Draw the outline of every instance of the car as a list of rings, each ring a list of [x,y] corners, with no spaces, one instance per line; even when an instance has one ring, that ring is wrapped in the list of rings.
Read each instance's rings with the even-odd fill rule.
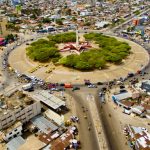
[[[128,73],[127,77],[133,77],[134,75],[134,73]]]
[[[130,109],[128,110],[129,109],[125,109],[124,108],[123,113],[130,115],[131,114],[131,110]]]
[[[107,89],[108,88],[104,87],[100,90],[102,91],[106,91]]]
[[[21,44],[22,43],[17,43],[17,46],[20,46]]]
[[[60,83],[60,86],[65,86],[65,84],[64,83]]]
[[[58,88],[52,88],[49,90],[54,91],[59,91]]]
[[[87,86],[89,87],[87,88],[97,88],[97,86],[93,84],[91,84]]]
[[[120,93],[126,93],[128,91],[124,89],[120,89]]]
[[[120,89],[124,89],[126,87],[124,85],[120,85]]]
[[[118,80],[117,82],[116,80],[116,85],[120,85],[124,83],[123,82]]]
[[[72,91],[79,90],[81,89],[78,87],[73,87]]]
[[[65,91],[65,88],[58,88],[58,91]]]
[[[31,45],[28,43],[26,43],[26,45]]]
[[[86,85],[91,85],[91,84],[90,80],[84,79],[85,86]]]
[[[11,47],[11,50],[15,49],[13,48],[15,47]]]
[[[33,92],[34,91],[34,87],[31,88],[26,91],[30,92]]]
[[[103,83],[101,82],[97,82],[97,85],[103,85]]]

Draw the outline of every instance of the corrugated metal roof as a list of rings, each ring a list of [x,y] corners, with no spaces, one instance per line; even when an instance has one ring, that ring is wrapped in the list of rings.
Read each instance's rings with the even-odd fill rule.
[[[53,95],[48,92],[48,91],[43,90],[41,91],[36,92],[34,95],[31,95],[33,98],[39,101],[41,101],[47,105],[54,109],[58,109],[59,107],[67,105],[65,103],[65,102]]]
[[[42,116],[37,116],[33,118],[32,117],[31,121],[34,125],[42,131],[42,132],[47,134],[58,129],[58,126],[57,126]]]
[[[132,94],[128,92],[123,92],[125,93],[121,93],[116,95],[111,96],[113,97],[117,100],[119,101],[132,97]]]
[[[10,141],[7,143],[7,148],[10,150],[17,150],[21,145],[25,143],[25,141],[21,136],[17,136],[19,137],[14,138]]]

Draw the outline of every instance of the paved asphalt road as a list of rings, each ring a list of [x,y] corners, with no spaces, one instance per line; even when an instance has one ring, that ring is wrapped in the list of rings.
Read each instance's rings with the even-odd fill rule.
[[[82,150],[99,150],[99,148],[96,136],[95,131],[93,127],[93,123],[89,109],[89,107],[86,101],[87,101],[86,98],[88,92],[92,93],[90,92],[92,91],[87,88],[83,87],[82,86],[82,90],[78,91],[76,91],[72,92],[71,90],[67,90],[67,93],[71,95],[75,100],[76,109],[77,115],[78,116],[80,120],[79,129],[79,137],[81,141],[82,146]],[[91,128],[90,132],[88,129],[89,125],[90,122],[91,124]],[[87,111],[83,112],[83,106],[85,111],[86,110]],[[95,94],[95,90],[93,89],[92,90]],[[87,116],[87,119],[83,118],[86,116]]]

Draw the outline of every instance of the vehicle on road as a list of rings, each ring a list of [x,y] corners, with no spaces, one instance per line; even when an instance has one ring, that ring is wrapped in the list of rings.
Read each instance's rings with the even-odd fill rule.
[[[63,83],[58,84],[61,86],[65,86],[65,84]]]
[[[130,115],[131,114],[131,110],[125,109],[124,108],[123,113]]]
[[[63,86],[66,88],[72,88],[73,86],[69,83],[67,83]]]
[[[33,84],[32,83],[28,83],[28,84],[22,86],[22,89],[25,91],[33,91],[34,89]]]
[[[79,90],[81,89],[78,87],[73,87],[72,91]]]
[[[86,85],[91,85],[91,84],[90,80],[84,79],[85,86]]]
[[[135,74],[131,72],[129,73],[128,73],[127,77],[133,77],[134,75]]]
[[[120,85],[120,89],[124,89],[126,87],[124,85]]]
[[[49,90],[54,91],[59,91],[58,88],[52,88]]]
[[[120,93],[126,93],[128,91],[125,89],[120,89]]]
[[[97,85],[103,85],[103,83],[101,82],[97,82]]]
[[[89,87],[87,88],[97,88],[97,86],[93,84],[91,84],[87,86]]]
[[[17,43],[17,46],[20,46],[21,44],[22,43]]]
[[[58,91],[65,91],[65,88],[60,88],[62,87],[58,88]]]

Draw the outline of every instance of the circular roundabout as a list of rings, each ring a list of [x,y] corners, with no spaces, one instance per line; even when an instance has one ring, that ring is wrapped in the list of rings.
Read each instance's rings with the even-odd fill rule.
[[[52,36],[48,36],[48,38],[42,38],[41,43],[47,40],[51,41],[50,43],[51,47],[47,52],[43,54],[44,48],[40,45],[36,45],[36,42],[31,43],[30,45],[24,44],[18,47],[13,51],[11,53],[9,57],[9,63],[11,67],[19,71],[19,72],[38,77],[47,81],[60,82],[69,82],[73,84],[78,84],[83,83],[83,79],[88,79],[94,83],[99,82],[103,82],[108,81],[122,77],[126,77],[129,72],[135,73],[143,68],[148,65],[149,61],[149,56],[145,49],[139,45],[129,40],[117,37],[110,37],[100,34],[102,37],[98,37],[98,33],[90,33],[85,35],[76,33],[72,33],[69,40],[65,34],[65,38],[59,35],[54,38]],[[122,44],[128,48],[123,50],[125,51],[118,51],[117,47],[110,47],[114,45],[114,40],[116,45]],[[34,47],[37,51],[36,55],[31,48],[32,55],[29,54],[29,48]],[[102,41],[101,38],[106,37],[105,41]],[[39,62],[38,58],[43,59]],[[97,43],[99,39],[100,43]],[[43,60],[45,58],[48,60]],[[53,51],[54,53],[50,53]]]

